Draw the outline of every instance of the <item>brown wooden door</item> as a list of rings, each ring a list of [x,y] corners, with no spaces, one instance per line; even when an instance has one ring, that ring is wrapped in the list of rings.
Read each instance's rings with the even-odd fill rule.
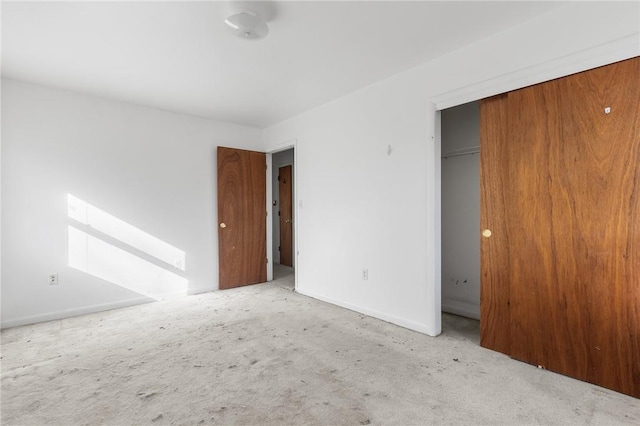
[[[288,266],[293,266],[292,257],[292,235],[293,227],[292,204],[292,165],[279,168],[279,186],[280,208],[279,212],[280,244],[280,264]]]
[[[481,238],[481,344],[532,364],[640,398],[640,84],[640,57],[515,91],[481,103],[481,204],[481,228],[491,230],[491,236]]]
[[[266,282],[266,157],[264,153],[222,147],[218,147],[217,154],[218,176],[217,188],[218,194],[218,230],[219,252],[219,289],[226,289],[251,284]]]

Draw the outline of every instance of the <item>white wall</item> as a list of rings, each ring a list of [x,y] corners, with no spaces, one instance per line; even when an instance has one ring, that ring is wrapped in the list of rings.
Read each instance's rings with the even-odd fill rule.
[[[472,102],[441,111],[442,187],[441,199],[442,210],[442,311],[479,319],[480,295],[480,208],[479,153],[469,153],[477,151],[480,144],[479,111],[479,102]],[[463,153],[463,155],[445,156],[453,153]]]
[[[148,301],[147,297],[69,267],[67,253],[67,230],[70,220],[67,216],[67,193],[72,194],[118,218],[186,252],[186,271],[180,274],[188,280],[188,293],[197,293],[217,289],[218,277],[217,260],[216,145],[256,149],[260,140],[260,130],[195,118],[3,79],[2,94],[2,323],[4,327]],[[47,280],[49,273],[59,273],[59,286],[49,286]]]
[[[280,222],[278,212],[280,208],[279,183],[278,178],[279,172],[279,168],[288,165],[294,166],[294,149],[290,149],[272,154],[272,200],[276,200],[276,205],[271,205],[272,215],[272,220],[273,236],[272,240],[273,260],[276,264],[280,262],[280,254],[279,250],[280,240]],[[295,226],[292,235],[292,250],[293,256],[295,259]],[[292,193],[295,183],[295,171],[292,166]],[[295,205],[292,205],[292,219],[295,225]],[[295,202],[292,194],[292,202]]]
[[[3,183],[3,170],[2,166],[3,162],[2,156],[3,150],[2,140],[2,136],[0,133],[0,325],[1,327],[2,309],[2,281],[3,274],[2,249],[2,240],[3,242],[2,229],[3,223],[2,218],[3,214],[2,203],[3,196],[2,196],[4,184]],[[2,111],[2,84],[0,84],[0,111]],[[2,114],[0,114],[0,130],[3,126]]]
[[[428,291],[427,284],[428,235],[426,214],[428,197],[426,161],[428,153],[424,138],[426,108],[425,101],[411,94],[411,88],[384,84],[339,100],[270,129],[266,133],[268,142],[276,143],[297,138],[296,155],[298,201],[298,292],[424,331],[427,317]],[[368,268],[369,280],[361,280],[362,268]],[[385,101],[381,106],[380,97]]]
[[[640,54],[638,3],[573,3],[541,17],[336,100],[263,131],[173,114],[10,81],[4,82],[2,94],[2,326],[7,326],[140,302],[147,298],[68,267],[66,193],[71,193],[186,252],[189,293],[217,289],[217,242],[215,198],[215,145],[274,151],[289,141],[296,140],[298,261],[297,287],[300,292],[433,335],[440,333],[440,137],[435,105],[444,108]],[[60,285],[47,286],[47,274],[59,272]],[[362,268],[369,269],[369,280],[361,280]]]
[[[336,100],[264,130],[264,148],[268,150],[288,140],[297,140],[298,248],[298,290],[302,293],[433,335],[440,333],[440,227],[439,222],[440,150],[434,103],[441,107],[455,105],[640,54],[638,3],[572,3],[551,13]],[[360,278],[362,268],[369,268],[369,279],[365,281]]]

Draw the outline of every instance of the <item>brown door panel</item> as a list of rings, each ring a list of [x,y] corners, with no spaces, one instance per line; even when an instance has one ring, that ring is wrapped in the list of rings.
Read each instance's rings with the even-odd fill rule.
[[[292,245],[293,224],[292,193],[292,165],[279,168],[279,186],[280,208],[280,264],[288,266],[293,266]]]
[[[481,285],[480,306],[481,346],[504,353],[509,353],[510,345],[510,330],[506,325],[510,323],[509,296],[509,242],[506,230],[505,202],[503,190],[509,178],[504,168],[493,167],[492,164],[502,164],[506,159],[507,128],[504,124],[507,118],[506,94],[483,100],[480,104],[480,133],[481,148],[480,166],[481,197],[480,201],[481,213],[481,231],[478,238],[482,238],[481,245]]]
[[[264,153],[221,147],[217,149],[218,179],[217,185],[218,195],[218,230],[219,252],[219,289],[226,289],[251,284],[266,282],[266,157]]]
[[[493,228],[491,238],[482,238],[481,342],[483,346],[498,350],[520,360],[640,398],[640,167],[640,57],[511,92],[498,98],[483,100],[481,108],[481,147],[482,227]]]

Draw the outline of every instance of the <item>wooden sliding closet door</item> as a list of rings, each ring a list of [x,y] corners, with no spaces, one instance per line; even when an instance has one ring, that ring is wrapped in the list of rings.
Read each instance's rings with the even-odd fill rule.
[[[481,344],[520,360],[640,398],[640,84],[640,57],[519,90],[481,102],[481,225],[484,229],[481,248]]]

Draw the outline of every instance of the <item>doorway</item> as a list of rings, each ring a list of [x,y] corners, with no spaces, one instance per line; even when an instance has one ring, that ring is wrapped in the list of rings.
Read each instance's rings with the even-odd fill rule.
[[[479,174],[480,156],[479,101],[441,110],[441,257],[441,302],[443,331],[448,334],[459,334],[479,344],[480,292],[480,243],[478,235],[480,212],[479,183],[480,179]]]
[[[271,177],[272,185],[272,213],[271,217],[272,237],[273,279],[281,281],[285,286],[295,288],[295,260],[296,256],[295,237],[295,163],[295,154],[294,147],[272,154],[272,173]]]

